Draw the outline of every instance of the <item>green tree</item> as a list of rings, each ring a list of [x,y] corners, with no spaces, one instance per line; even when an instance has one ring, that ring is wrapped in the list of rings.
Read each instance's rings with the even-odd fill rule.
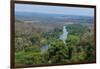
[[[68,49],[66,45],[65,47],[65,44],[60,40],[56,40],[58,41],[54,41],[51,45],[48,50],[44,55],[44,59],[45,59],[47,63],[62,63],[63,62],[64,63],[68,61],[67,58],[68,60]],[[45,56],[46,56],[46,57],[45,58]]]
[[[83,47],[81,46],[80,45],[80,38],[78,36],[74,35],[69,35],[66,41],[68,47],[69,53],[70,62],[73,62],[71,63],[76,62],[84,61],[84,60],[86,56],[85,55],[85,51]]]

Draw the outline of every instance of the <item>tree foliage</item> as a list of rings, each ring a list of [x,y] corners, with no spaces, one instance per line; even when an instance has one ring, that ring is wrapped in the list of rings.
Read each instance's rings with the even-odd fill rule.
[[[79,24],[70,24],[66,26],[66,29],[68,29],[68,34],[67,38],[65,42],[67,43],[65,45],[63,41],[59,39],[59,36],[63,33],[61,28],[57,28],[51,31],[45,31],[47,32],[39,30],[38,30],[35,28],[33,28],[32,27],[32,31],[27,31],[27,32],[23,30],[23,32],[21,29],[20,33],[17,29],[16,33],[15,38],[15,52],[16,50],[15,57],[15,64],[18,65],[24,65],[41,64],[45,64],[62,63],[71,63],[86,62],[84,61],[89,62],[93,62],[95,59],[95,52],[94,41],[94,37],[93,30],[89,27],[85,25],[86,26]],[[48,44],[48,49],[43,52],[41,50],[42,47]],[[34,31],[33,31],[34,29],[36,30]]]

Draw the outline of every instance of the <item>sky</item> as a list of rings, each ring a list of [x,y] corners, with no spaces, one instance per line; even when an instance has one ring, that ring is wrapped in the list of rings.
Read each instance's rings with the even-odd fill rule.
[[[65,6],[67,7],[61,6],[56,6],[42,5],[34,5],[30,4],[32,5],[28,4],[15,4],[15,12],[36,12],[43,13],[56,14],[62,14],[71,15],[75,15],[88,16],[94,16],[94,8],[90,8],[76,7],[69,7]]]

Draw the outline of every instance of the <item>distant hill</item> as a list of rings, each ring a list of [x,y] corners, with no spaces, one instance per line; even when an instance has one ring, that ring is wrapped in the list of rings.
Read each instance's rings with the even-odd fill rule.
[[[67,22],[81,23],[93,23],[93,17],[87,16],[71,15],[57,14],[52,14],[44,13],[30,12],[16,12],[15,15],[17,20],[31,21],[39,21],[45,23],[55,23],[62,22],[60,23],[64,22],[62,23]]]

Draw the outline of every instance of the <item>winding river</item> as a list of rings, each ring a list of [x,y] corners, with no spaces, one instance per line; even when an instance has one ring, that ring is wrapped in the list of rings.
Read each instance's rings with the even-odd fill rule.
[[[65,25],[64,27],[63,25],[63,34],[60,35],[59,39],[63,41],[64,43],[65,44],[66,44],[66,40],[67,38],[68,32]],[[43,46],[42,45],[41,52],[44,52],[48,49],[49,45],[48,44]]]
[[[63,25],[63,34],[59,36],[61,37],[59,39],[63,41],[64,43],[65,44],[66,44],[66,40],[67,38],[68,32],[65,25],[64,27]]]

